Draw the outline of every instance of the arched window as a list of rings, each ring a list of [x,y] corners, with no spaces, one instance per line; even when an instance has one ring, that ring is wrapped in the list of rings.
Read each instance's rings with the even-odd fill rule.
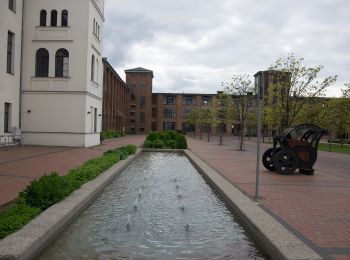
[[[99,36],[100,30],[99,24],[97,27],[97,36],[98,40],[99,38],[100,34]]]
[[[69,75],[69,52],[65,49],[58,49],[55,56],[55,77],[68,77]]]
[[[41,10],[40,13],[40,26],[46,26],[47,13],[46,10]]]
[[[64,27],[68,26],[68,12],[67,10],[63,10],[61,14],[61,26]]]
[[[93,34],[95,34],[95,27],[96,23],[95,22],[95,18],[93,21]]]
[[[37,50],[36,55],[35,77],[48,77],[49,65],[49,53],[46,49],[42,48],[41,48]]]
[[[56,10],[52,10],[51,13],[51,26],[57,26],[57,12]]]
[[[95,57],[96,56],[92,55],[91,64],[91,80],[94,81],[95,67]]]

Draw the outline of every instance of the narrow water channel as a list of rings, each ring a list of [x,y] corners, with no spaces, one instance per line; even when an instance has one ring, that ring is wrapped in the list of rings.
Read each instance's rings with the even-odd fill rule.
[[[101,194],[59,237],[41,256],[40,259],[223,259],[264,259],[252,242],[248,239],[244,230],[237,222],[234,217],[221,198],[211,189],[187,158],[183,155],[172,153],[143,153],[119,176]]]

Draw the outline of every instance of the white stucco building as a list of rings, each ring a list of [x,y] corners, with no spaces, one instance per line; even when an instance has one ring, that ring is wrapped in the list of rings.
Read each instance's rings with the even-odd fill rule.
[[[1,0],[0,3],[0,77],[0,136],[11,132],[11,127],[19,127],[20,123],[19,119],[20,103],[20,87],[21,65],[21,51],[22,29],[22,0]]]
[[[15,65],[19,72],[20,59],[22,60],[21,75],[15,71],[16,80],[15,81],[17,92],[20,78],[21,94],[20,101],[11,101],[11,114],[20,107],[20,112],[16,112],[20,117],[20,123],[17,116],[11,117],[11,127],[18,123],[25,136],[25,144],[71,146],[91,146],[99,144],[102,118],[102,87],[103,81],[102,52],[102,37],[104,17],[104,0],[24,0],[23,5],[23,26],[22,55],[17,62],[17,55]],[[17,30],[20,37],[21,27],[21,18],[17,18],[18,27],[11,30]],[[22,8],[22,1],[14,0],[18,8]],[[10,29],[6,29],[1,23],[1,34]],[[3,117],[4,102],[1,98],[2,106],[0,112]],[[6,9],[6,15],[13,19],[9,13]],[[5,75],[9,80],[11,80],[11,75]],[[9,0],[2,0],[1,5]],[[0,12],[4,12],[3,7]]]

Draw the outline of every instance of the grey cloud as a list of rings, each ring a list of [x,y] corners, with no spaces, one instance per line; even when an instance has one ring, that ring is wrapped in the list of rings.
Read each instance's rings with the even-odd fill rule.
[[[260,1],[252,0],[241,1],[235,0],[207,1],[197,0],[193,1],[181,0],[176,1],[164,0],[151,0],[147,1],[137,0],[124,1],[106,0],[105,46],[104,53],[118,71],[137,66],[143,66],[154,71],[154,90],[158,92],[170,91],[179,92],[185,91],[214,93],[219,89],[221,81],[228,81],[233,74],[242,73],[253,74],[257,71],[266,69],[280,56],[293,51],[298,57],[304,57],[309,66],[324,65],[325,69],[321,76],[339,74],[339,80],[336,86],[330,89],[329,95],[338,94],[344,82],[349,82],[350,58],[349,43],[350,39],[349,24],[350,2],[346,0],[311,0],[307,1],[271,0]]]

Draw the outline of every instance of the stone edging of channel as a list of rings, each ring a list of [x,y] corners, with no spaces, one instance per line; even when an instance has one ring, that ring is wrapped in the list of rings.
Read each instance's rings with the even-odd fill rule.
[[[183,149],[162,149],[158,148],[160,149],[156,148],[142,148],[142,152],[160,152],[175,153],[181,153],[185,150]]]
[[[141,149],[137,149],[136,154],[130,156],[125,160],[120,161],[109,169],[102,173],[94,179],[85,184],[79,189],[75,191],[61,202],[57,203],[46,210],[27,224],[20,230],[8,236],[0,241],[0,259],[34,259],[57,237],[59,233],[63,231],[74,219],[78,215],[92,202],[113,179],[119,174],[141,153]]]
[[[303,242],[295,236],[270,215],[223,177],[191,151],[189,150],[184,150],[184,152],[197,169],[214,187],[220,194],[224,196],[226,200],[230,205],[242,224],[244,225],[248,232],[267,254],[274,259],[297,259],[320,260],[323,258],[310,248]]]

